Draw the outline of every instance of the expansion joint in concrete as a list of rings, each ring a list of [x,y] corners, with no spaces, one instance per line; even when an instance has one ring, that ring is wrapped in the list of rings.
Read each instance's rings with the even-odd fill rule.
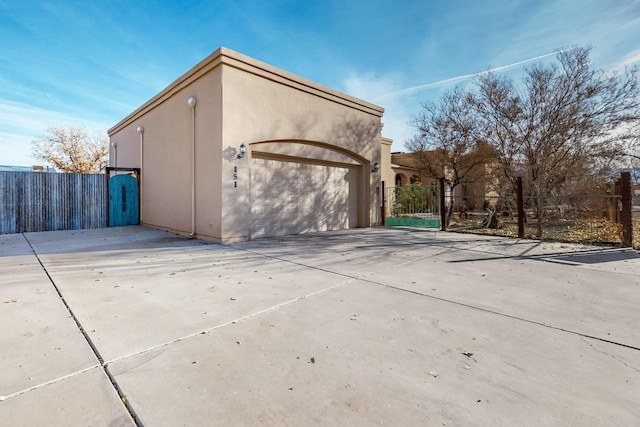
[[[76,316],[64,297],[35,249],[25,234],[21,233],[23,237],[31,249],[38,262],[58,295],[60,300],[73,320],[97,359],[98,365],[89,368],[78,372],[74,374],[82,373],[99,365],[112,385],[133,421],[139,427],[144,427],[115,379],[111,374],[99,351],[90,338],[79,320]],[[50,384],[66,378],[72,375],[69,375],[46,383],[41,386]]]
[[[342,273],[298,262],[287,260],[276,256],[266,255],[247,249],[238,249],[250,253],[263,256],[283,262],[336,275],[342,277],[396,290],[397,291],[410,293],[435,300],[457,305],[516,320],[575,335],[585,338],[596,340],[610,344],[619,346],[638,351],[640,351],[640,347],[635,346],[598,337],[533,320],[520,317],[464,303],[408,289],[369,279],[365,277],[346,273]],[[411,260],[409,263],[416,262]]]
[[[360,279],[370,283],[404,292],[410,293],[436,300],[465,307],[508,318],[563,332],[569,333],[581,337],[599,341],[619,346],[638,351],[640,351],[640,347],[635,346],[610,340],[595,336],[590,335],[560,327],[537,321],[484,308],[444,298],[438,297],[424,293],[410,290],[395,286],[374,281],[365,279]]]

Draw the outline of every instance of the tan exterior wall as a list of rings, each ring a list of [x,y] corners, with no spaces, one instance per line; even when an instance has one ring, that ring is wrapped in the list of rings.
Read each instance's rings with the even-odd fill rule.
[[[223,99],[223,138],[226,144],[225,149],[245,143],[250,149],[248,155],[240,161],[234,160],[223,161],[223,176],[233,176],[234,166],[239,168],[240,181],[235,189],[232,181],[223,179],[223,216],[230,219],[224,223],[224,235],[228,238],[240,240],[247,238],[250,209],[250,181],[247,171],[253,150],[290,156],[294,158],[341,162],[348,164],[361,164],[359,190],[367,194],[360,194],[359,208],[360,214],[359,226],[368,226],[375,218],[374,193],[379,175],[364,171],[380,159],[380,113],[368,106],[363,112],[341,99],[333,99],[309,93],[305,87],[293,86],[287,81],[275,83],[262,75],[231,67],[225,67],[223,77],[224,94]],[[346,155],[347,150],[363,158],[358,160]],[[303,182],[291,184],[301,186]],[[278,143],[261,144],[269,141]],[[250,70],[257,73],[261,70]]]
[[[191,232],[192,156],[194,134],[193,112],[186,101],[194,95],[197,99],[195,110],[195,125],[196,227],[203,237],[220,237],[221,221],[220,199],[221,115],[221,98],[220,69],[216,68],[158,102],[150,105],[126,125],[110,131],[111,141],[118,141],[118,167],[140,167],[140,148],[143,148],[141,179],[141,223],[147,225],[187,234]],[[138,126],[144,127],[142,145],[137,130]]]
[[[267,155],[308,162],[344,166],[358,176],[349,178],[351,189],[357,181],[356,205],[358,227],[378,223],[378,189],[382,172],[371,173],[371,164],[384,162],[381,149],[381,108],[321,86],[222,47],[110,130],[111,141],[118,144],[118,166],[137,167],[140,163],[140,136],[135,128],[144,126],[141,205],[141,223],[185,234],[191,233],[191,185],[193,128],[192,110],[186,103],[190,97],[198,98],[195,109],[196,193],[195,237],[225,243],[250,239],[251,209],[251,160],[253,151],[262,156]],[[241,144],[247,146],[247,155],[238,159]],[[304,192],[303,183],[291,183]],[[111,164],[116,160],[112,151]]]
[[[381,151],[381,159],[380,164],[381,176],[381,180],[385,182],[385,186],[390,187],[394,186],[394,177],[395,175],[391,165],[391,148],[393,140],[386,138],[382,138]]]

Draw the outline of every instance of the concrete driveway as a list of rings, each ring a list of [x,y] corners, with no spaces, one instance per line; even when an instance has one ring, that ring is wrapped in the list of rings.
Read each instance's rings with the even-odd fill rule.
[[[544,426],[637,426],[640,419],[640,260],[636,251],[426,231],[378,228],[267,239],[230,246],[209,244],[142,227],[132,227],[0,236],[0,425],[5,426],[168,426],[243,425]]]

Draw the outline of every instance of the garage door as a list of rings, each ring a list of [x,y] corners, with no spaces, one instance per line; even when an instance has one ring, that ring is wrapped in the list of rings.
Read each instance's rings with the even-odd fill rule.
[[[251,174],[251,237],[254,238],[311,232],[344,229],[357,226],[357,176],[355,167],[308,163],[299,161],[253,157],[252,161]]]

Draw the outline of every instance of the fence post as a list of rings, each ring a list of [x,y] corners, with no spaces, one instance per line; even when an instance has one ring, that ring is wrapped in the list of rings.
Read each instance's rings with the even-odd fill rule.
[[[516,192],[517,192],[516,196],[518,223],[518,238],[524,238],[525,231],[524,226],[525,213],[524,211],[523,186],[522,177],[518,175],[517,179]]]
[[[441,231],[446,231],[446,212],[445,193],[445,189],[444,185],[445,183],[444,178],[439,178],[439,185],[440,207],[440,220],[441,228],[440,226]]]
[[[622,210],[621,214],[623,233],[623,237],[622,241],[623,247],[632,247],[633,243],[632,228],[632,193],[630,172],[621,172],[621,182]]]
[[[381,188],[382,194],[381,201],[382,201],[380,209],[381,209],[381,225],[384,226],[386,225],[386,196],[385,181],[381,181]]]
[[[106,166],[105,171],[105,176],[106,182],[105,186],[106,192],[106,201],[105,205],[106,209],[106,227],[110,227],[110,201],[109,184],[110,172],[111,168]]]

